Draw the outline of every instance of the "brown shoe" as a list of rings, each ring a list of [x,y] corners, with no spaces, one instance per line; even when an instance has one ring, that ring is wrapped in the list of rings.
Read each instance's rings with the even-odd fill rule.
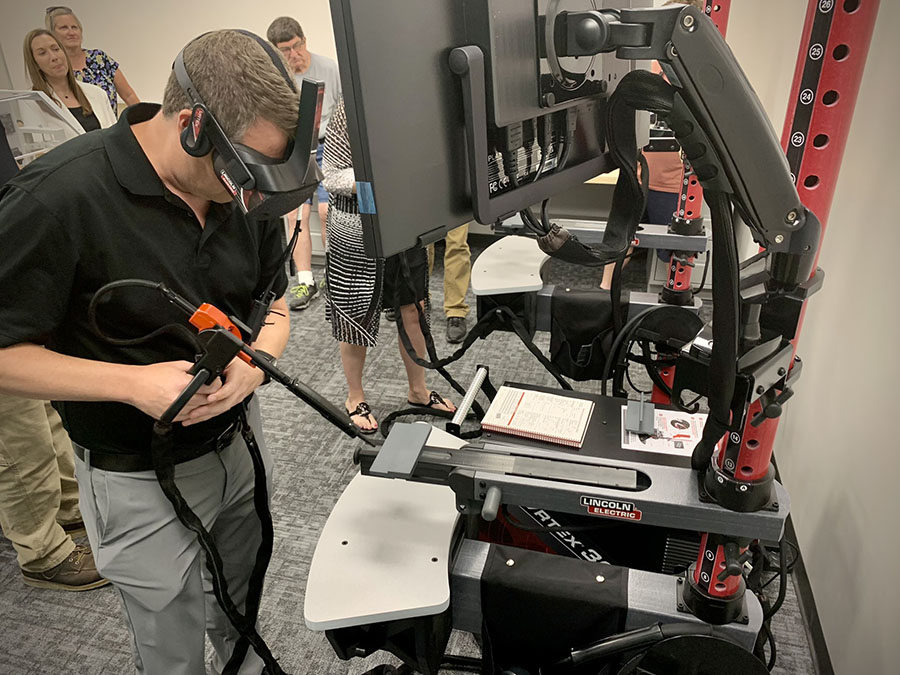
[[[66,534],[68,534],[72,539],[86,536],[86,531],[83,520],[79,520],[71,523],[60,524]]]
[[[33,587],[58,590],[73,591],[80,591],[93,589],[106,585],[110,582],[99,575],[97,570],[91,549],[88,545],[76,545],[74,551],[60,564],[44,572],[30,572],[22,570],[25,584]]]

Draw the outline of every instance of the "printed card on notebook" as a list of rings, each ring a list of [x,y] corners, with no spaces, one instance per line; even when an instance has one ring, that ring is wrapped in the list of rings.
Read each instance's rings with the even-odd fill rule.
[[[486,430],[556,443],[578,448],[582,446],[594,404],[592,401],[536,391],[504,386],[500,387],[482,422],[482,428]]]
[[[627,449],[690,457],[701,438],[707,416],[706,412],[692,414],[658,408],[655,410],[654,435],[642,435],[626,430],[626,406],[622,406],[622,448]]]

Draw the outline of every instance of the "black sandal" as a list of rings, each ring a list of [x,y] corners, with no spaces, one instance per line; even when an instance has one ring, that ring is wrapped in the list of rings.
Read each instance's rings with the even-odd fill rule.
[[[437,392],[432,390],[429,395],[429,399],[427,403],[417,403],[408,399],[407,401],[411,406],[425,408],[432,408],[436,405],[445,405],[449,407],[449,404]],[[454,412],[452,411],[435,411],[438,412]]]
[[[352,418],[355,416],[363,417],[373,422],[375,421],[371,416],[371,410],[367,402],[363,401],[362,400],[352,412],[348,410],[346,411],[352,422]],[[377,427],[366,429],[353,422],[359,432],[365,435],[375,434],[379,428]]]

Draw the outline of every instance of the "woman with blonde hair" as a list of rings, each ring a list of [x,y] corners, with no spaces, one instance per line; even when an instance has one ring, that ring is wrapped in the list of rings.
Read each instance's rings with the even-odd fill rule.
[[[63,116],[87,131],[108,127],[115,123],[115,117],[104,91],[97,86],[77,81],[74,76],[73,69],[65,51],[59,41],[50,31],[43,29],[34,29],[26,35],[23,46],[23,55],[27,73],[31,80],[33,90],[43,92],[62,109]]]
[[[127,80],[118,63],[101,49],[83,49],[82,44],[83,30],[80,22],[71,8],[64,6],[52,6],[47,8],[45,19],[46,28],[55,35],[63,46],[70,60],[77,80],[98,86],[106,92],[112,110],[117,112],[118,96],[129,106],[141,101]]]

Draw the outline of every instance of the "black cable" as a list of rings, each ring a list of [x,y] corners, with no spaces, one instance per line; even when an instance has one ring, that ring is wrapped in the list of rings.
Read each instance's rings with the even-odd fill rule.
[[[541,224],[545,232],[549,233],[551,229],[551,224],[549,220],[548,213],[548,207],[550,199],[548,198],[543,201],[541,207]]]
[[[530,120],[526,120],[526,124],[530,125],[532,132],[528,140],[524,142],[523,147],[525,154],[525,174],[526,178],[530,174],[533,167],[533,151],[537,135],[537,118]],[[523,131],[525,127],[523,124]]]
[[[710,386],[707,398],[709,411],[700,441],[695,446],[691,459],[692,468],[697,471],[704,471],[708,468],[716,445],[725,433],[731,429],[732,413],[731,407],[737,374],[738,345],[740,332],[739,285],[739,262],[734,236],[734,226],[729,195],[722,192],[709,190],[705,195],[711,214],[716,282],[713,288],[713,348],[709,358],[708,375]]]
[[[549,229],[545,230],[539,223],[529,207],[526,208],[519,212],[519,213],[524,225],[532,232],[539,237],[545,236],[549,231]]]
[[[482,673],[482,660],[476,658],[450,654],[444,654],[438,670],[450,670],[474,673]]]
[[[775,581],[779,579],[780,575],[778,573],[774,573],[766,582],[760,586],[760,590],[764,590],[765,589]]]
[[[545,169],[549,157],[550,147],[551,147],[549,143],[546,145],[541,147],[541,160],[539,164],[536,172],[531,182],[536,182],[539,178]]]
[[[664,367],[672,365],[673,359],[664,359],[660,357],[658,361],[654,361],[650,346],[649,340],[643,339],[639,342],[642,352],[643,362],[645,369],[653,384],[659,389],[671,400],[673,396],[672,388],[664,381],[658,371],[660,364]],[[631,353],[631,346],[635,340],[632,340],[627,347],[626,352],[626,359]],[[626,364],[626,376],[628,372],[628,364]]]
[[[777,659],[777,651],[775,639],[768,622],[764,622],[763,627],[770,649],[770,656],[766,666],[770,672],[774,669]]]
[[[617,356],[622,346],[624,340],[629,337],[629,333],[647,316],[652,313],[667,306],[663,305],[659,305],[646,308],[630,319],[625,325],[622,330],[618,332],[611,346],[609,354],[605,364],[601,378],[601,396],[607,396],[607,381],[611,375],[612,365],[617,360]]]
[[[625,378],[630,386],[636,393],[646,395],[652,394],[652,390],[650,391],[646,391],[642,390],[634,384],[631,378],[629,370],[626,365],[625,372]]]
[[[789,574],[793,572],[795,566],[799,560],[800,556],[800,551],[798,546],[786,538],[783,538],[783,543],[786,544],[794,550],[794,555],[791,560],[788,564],[786,569]]]
[[[445,379],[456,392],[465,397],[466,389],[451,376],[444,366],[440,364],[428,322],[420,301],[414,303],[417,313],[418,322],[426,344],[426,349],[431,363],[436,364],[433,368]],[[397,315],[396,323],[399,337],[404,348],[413,361],[424,367],[424,363],[419,363],[420,359],[411,342],[403,324],[403,320],[399,305],[399,297],[395,297],[395,311]],[[404,281],[415,297],[416,295],[408,259],[405,253],[399,254],[400,270]],[[484,411],[477,402],[473,402],[472,408],[481,420],[484,415]],[[434,410],[435,414],[442,411]]]
[[[787,575],[787,559],[785,554],[784,539],[782,538],[779,549],[779,572],[780,580],[779,591],[775,602],[768,611],[764,613],[764,620],[767,621],[779,611],[785,600],[788,580]]]
[[[708,272],[709,268],[709,250],[704,252],[705,259],[704,260],[704,267],[701,279],[700,285],[696,289],[691,292],[694,294],[698,294],[704,290]]]
[[[88,318],[91,328],[97,337],[108,342],[114,346],[133,346],[143,344],[164,334],[175,334],[187,340],[198,352],[202,349],[196,335],[181,324],[167,324],[143,336],[135,338],[115,338],[103,332],[97,321],[97,310],[101,299],[118,289],[125,288],[142,288],[162,292],[169,300],[174,302],[173,296],[164,284],[140,279],[124,279],[109,283],[100,288],[92,297],[88,309]],[[198,308],[182,301],[174,303],[189,314],[193,314]]]
[[[557,144],[557,161],[554,169],[554,173],[560,173],[568,160],[568,156],[570,151],[569,146],[570,144],[564,139]]]

